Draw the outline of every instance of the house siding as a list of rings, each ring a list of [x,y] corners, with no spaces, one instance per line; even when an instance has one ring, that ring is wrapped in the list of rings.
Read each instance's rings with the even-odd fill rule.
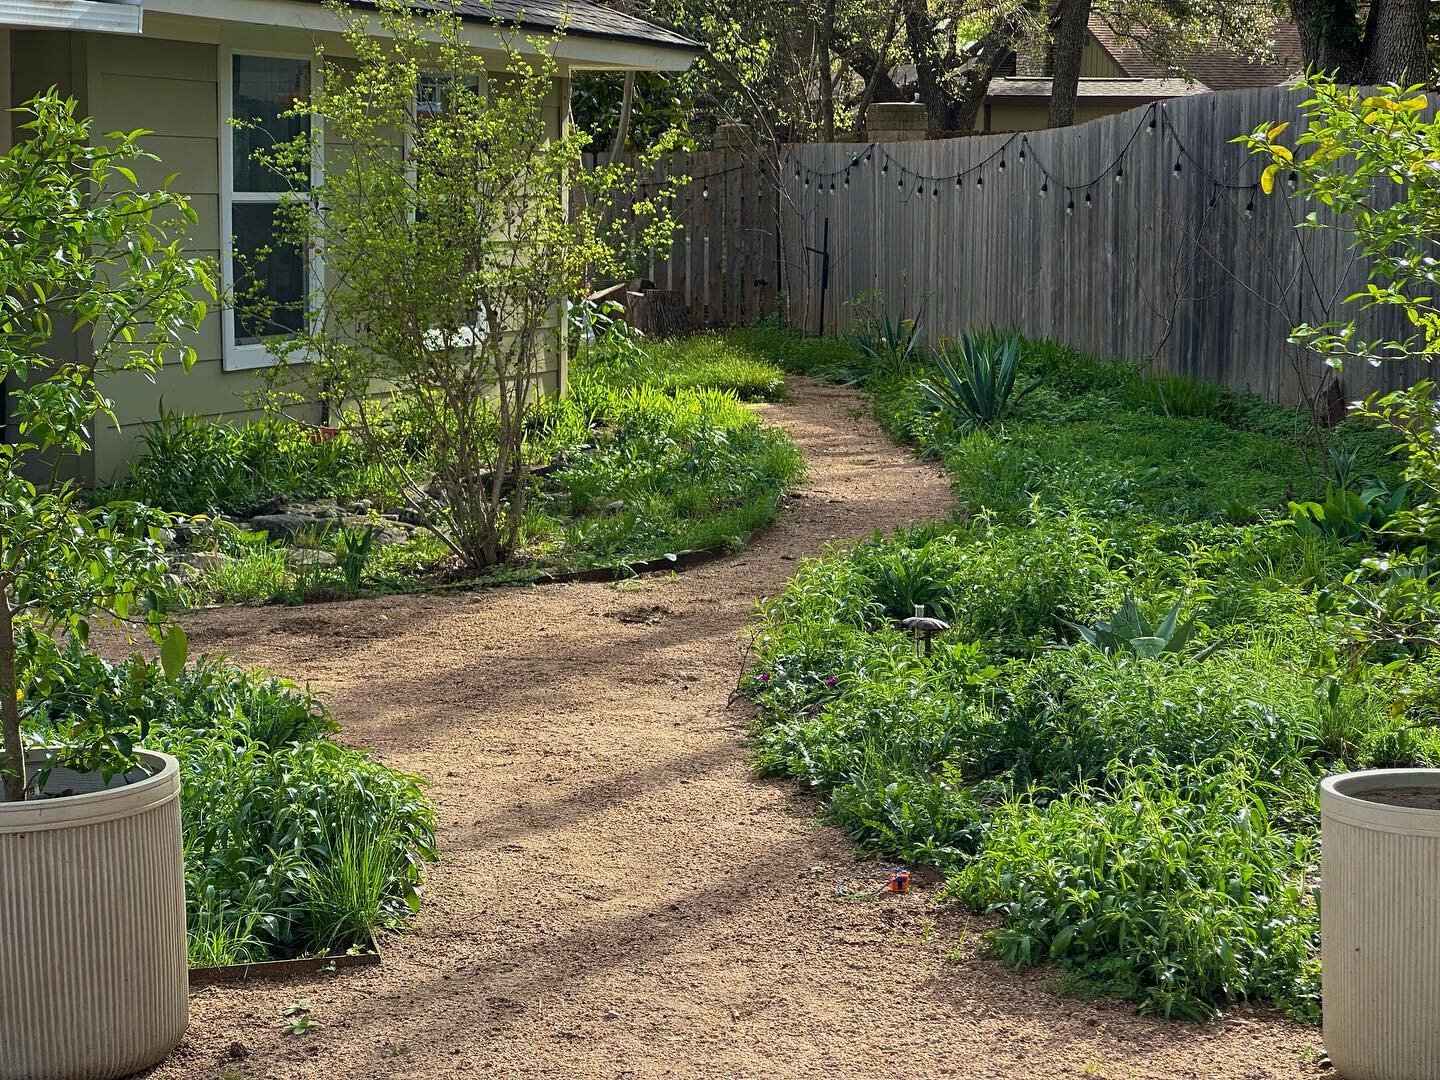
[[[220,65],[228,55],[222,43],[58,31],[16,31],[12,43],[14,100],[20,101],[53,84],[72,95],[92,117],[97,139],[109,131],[147,129],[144,145],[161,160],[140,163],[136,171],[142,185],[157,186],[174,173],[173,188],[189,197],[199,221],[188,228],[186,247],[192,254],[218,260],[221,248]],[[103,485],[124,475],[146,424],[167,411],[189,413],[219,422],[241,422],[254,418],[253,397],[264,386],[263,371],[224,371],[221,314],[214,304],[193,342],[199,357],[188,373],[175,361],[151,377],[135,373],[112,373],[103,378],[103,391],[113,400],[118,423],[102,422],[94,433],[94,449],[78,478]],[[304,33],[280,30],[261,35],[252,27],[236,47],[247,51],[310,54],[314,41]],[[557,80],[545,108],[545,128],[552,137],[561,132],[568,82]],[[558,330],[541,380],[549,391],[559,389],[563,360]],[[84,355],[88,341],[83,335],[56,334],[55,355],[71,360]],[[318,419],[318,406],[309,419]]]

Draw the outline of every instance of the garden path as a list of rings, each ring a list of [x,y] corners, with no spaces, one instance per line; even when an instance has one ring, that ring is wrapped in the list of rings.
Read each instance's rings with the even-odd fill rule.
[[[252,1078],[473,1077],[1025,1077],[1277,1078],[1318,1075],[1319,1036],[1265,1012],[1239,1012],[1208,1026],[1140,1019],[1128,1005],[1055,996],[1051,969],[1016,974],[981,956],[982,921],[938,902],[933,885],[863,904],[837,899],[836,884],[857,871],[846,839],[815,823],[816,802],[793,783],[757,780],[747,764],[745,705],[725,706],[742,664],[752,610],[827,541],[945,516],[952,501],[943,473],[891,445],[851,392],[797,381],[789,402],[762,407],[767,420],[787,428],[810,460],[808,480],[776,524],[742,553],[694,571],[619,585],[589,584],[213,612],[189,620],[192,655],[213,650],[308,681],[327,694],[349,742],[375,748],[383,760],[431,779],[440,822],[441,861],[429,871],[425,907],[412,934],[387,942],[384,966],[290,984],[206,989],[193,996],[190,1035],[156,1077]],[[300,1037],[283,1034],[282,1009],[309,997],[318,1026]]]

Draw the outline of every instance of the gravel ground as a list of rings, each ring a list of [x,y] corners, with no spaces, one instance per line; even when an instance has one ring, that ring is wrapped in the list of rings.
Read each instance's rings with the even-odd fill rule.
[[[192,652],[215,651],[307,681],[326,693],[349,741],[431,781],[440,821],[441,861],[429,871],[425,907],[412,933],[386,940],[382,967],[288,983],[201,990],[193,996],[190,1035],[154,1077],[248,1078],[455,1077],[1047,1077],[1263,1078],[1325,1076],[1318,1035],[1269,1012],[1243,1010],[1206,1026],[1141,1019],[1129,1005],[1056,996],[1051,969],[1014,974],[982,954],[983,921],[935,901],[933,884],[864,904],[837,899],[836,886],[858,870],[844,837],[815,823],[816,803],[794,784],[757,780],[747,766],[745,705],[725,706],[741,665],[753,606],[828,542],[946,515],[952,500],[943,474],[891,445],[850,392],[797,382],[789,402],[763,407],[765,418],[790,430],[810,461],[809,479],[777,523],[741,554],[688,573],[616,585],[577,585],[207,613],[188,622]],[[309,997],[317,1027],[300,1037],[283,1034],[283,1008]]]

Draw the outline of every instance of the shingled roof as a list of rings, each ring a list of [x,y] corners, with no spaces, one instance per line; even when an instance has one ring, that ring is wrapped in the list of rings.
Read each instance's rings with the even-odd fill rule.
[[[1099,19],[1092,19],[1090,33],[1128,76],[1145,79],[1188,77],[1202,90],[1228,90],[1278,85],[1293,80],[1303,69],[1298,29],[1293,23],[1281,22],[1273,27],[1270,49],[1274,59],[1262,61],[1251,60],[1219,44],[1209,49],[1179,58],[1172,67],[1157,63],[1141,38],[1121,36]]]
[[[679,49],[691,52],[702,52],[703,46],[677,32],[590,0],[461,0],[455,8],[461,17],[471,21],[496,22],[547,31],[559,29],[563,25],[566,34]],[[418,9],[426,6],[422,2],[415,5]]]

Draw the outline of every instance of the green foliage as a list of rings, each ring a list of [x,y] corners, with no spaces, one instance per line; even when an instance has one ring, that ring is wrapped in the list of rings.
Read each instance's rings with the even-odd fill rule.
[[[1091,627],[1069,624],[1087,644],[1108,657],[1128,655],[1138,659],[1152,659],[1164,654],[1183,655],[1195,631],[1193,620],[1178,622],[1182,601],[1176,600],[1162,619],[1154,625],[1146,618],[1132,594],[1127,593],[1120,607],[1107,619],[1099,620]],[[1202,659],[1217,647],[1217,643],[1195,653],[1193,659]]]
[[[1406,507],[1409,489],[1403,484],[1392,491],[1383,483],[1370,482],[1357,492],[1343,486],[1329,486],[1322,501],[1290,502],[1291,520],[1295,528],[1301,532],[1331,536],[1346,540],[1357,540],[1382,531]]]
[[[1330,487],[1305,454],[1303,417],[1248,396],[1098,362],[1051,342],[1021,342],[1016,379],[1042,382],[993,430],[939,422],[917,384],[931,372],[863,370],[878,416],[890,432],[943,461],[960,495],[958,522],[901,531],[807,563],[760,612],[755,663],[743,684],[757,703],[756,752],[760,769],[809,782],[826,796],[825,816],[877,856],[928,862],[950,874],[954,895],[1001,918],[993,943],[1015,965],[1053,959],[1086,988],[1123,995],[1165,1016],[1203,1017],[1232,1000],[1268,1000],[1309,1021],[1318,1018],[1316,908],[1307,883],[1315,874],[1318,777],[1334,769],[1428,765],[1440,759],[1438,562],[1423,551],[1392,550],[1403,506],[1385,432],[1347,422],[1330,436],[1343,481]],[[1291,502],[1361,503],[1372,529],[1296,526]],[[918,603],[954,624],[922,657],[895,622]],[[811,346],[779,355],[787,366],[827,352]]]
[[[962,339],[939,350],[932,361],[938,377],[920,381],[918,388],[931,405],[945,415],[958,430],[989,427],[1004,417],[1013,404],[1035,389],[1039,383],[1032,382],[1016,393],[1015,382],[1020,363],[1021,351],[1019,339],[1013,336],[989,336],[965,335]]]
[[[365,466],[358,444],[343,432],[328,438],[294,423],[271,419],[240,425],[231,425],[196,416],[161,409],[160,418],[143,426],[141,438],[145,453],[132,463],[129,477],[116,492],[148,505],[183,514],[244,514],[274,499],[354,498],[363,492],[370,495],[379,476]]]
[[[649,387],[664,391],[711,389],[731,391],[745,401],[766,401],[778,399],[784,392],[784,372],[760,351],[746,346],[743,339],[729,334],[703,333],[684,338],[640,342],[638,348],[622,351],[606,338],[583,350],[572,367],[572,375],[590,375],[616,389]]]
[[[1261,786],[1242,773],[1202,777],[1157,768],[1134,771],[1113,794],[1081,786],[1049,802],[1020,796],[993,810],[985,848],[951,880],[953,895],[1004,918],[994,942],[1008,963],[1028,966],[1048,958],[1119,995],[1139,1000],[1146,1011],[1196,1020],[1214,1015],[1214,1004],[1247,999],[1275,1000],[1305,1019],[1319,1019],[1318,913],[1305,878],[1315,858],[1314,842],[1298,840],[1270,824]]]
[[[118,370],[152,374],[169,358],[189,367],[197,354],[183,342],[203,321],[215,283],[208,263],[186,256],[186,229],[197,217],[186,199],[164,187],[150,192],[139,187],[134,168],[154,158],[142,149],[143,130],[97,137],[76,113],[76,103],[51,90],[16,109],[18,141],[0,157],[0,307],[0,375],[6,423],[15,434],[0,442],[0,765],[6,801],[25,798],[27,781],[16,694],[26,682],[52,682],[63,636],[84,642],[92,618],[133,619],[159,638],[164,619],[159,598],[168,585],[160,535],[165,517],[128,501],[88,507],[71,481],[59,479],[71,458],[88,452],[94,423],[114,416],[99,379]],[[112,775],[134,766],[128,741],[102,726],[72,729],[66,763]],[[69,350],[50,348],[55,332],[84,331],[87,354],[74,360],[57,359]],[[36,485],[31,476],[49,465],[52,482]]]
[[[927,360],[929,351],[923,341],[923,304],[915,315],[909,316],[902,312],[892,315],[881,296],[872,296],[855,301],[857,313],[849,331],[848,340],[859,355],[865,368],[875,372],[898,373]]]
[[[417,13],[405,0],[379,0],[363,13],[341,0],[326,0],[350,55],[340,61],[321,48],[322,75],[311,95],[292,110],[309,134],[259,156],[291,188],[278,213],[280,241],[306,252],[324,252],[325,272],[306,302],[314,317],[305,332],[268,340],[278,362],[269,372],[272,392],[282,402],[296,395],[355,403],[340,419],[419,515],[432,524],[465,570],[475,573],[510,559],[523,543],[536,446],[530,438],[531,407],[562,344],[552,320],[594,280],[625,278],[630,257],[666,244],[672,227],[665,191],[635,199],[636,176],[675,144],[673,137],[656,140],[634,163],[584,165],[586,134],[567,127],[555,136],[545,120],[560,67],[560,37],[528,37],[496,20],[496,50],[476,51],[458,12],[444,5]],[[371,393],[376,383],[392,386],[407,400],[409,427],[426,449],[428,475],[416,482],[414,457],[378,417]],[[414,108],[415,89],[424,80],[437,89],[431,109]],[[262,298],[249,296],[245,317],[262,325],[269,315]],[[330,164],[319,184],[309,182],[316,157]],[[358,326],[367,328],[363,347],[353,339]]]
[[[182,769],[181,805],[191,964],[252,962],[348,948],[376,928],[401,928],[418,907],[421,866],[434,856],[435,817],[416,779],[387,768],[364,753],[329,741],[336,725],[316,696],[281,680],[237,669],[205,657],[174,679],[138,656],[116,666],[72,643],[63,656],[65,675],[42,692],[27,694],[26,730],[47,744],[64,741],[75,728],[98,724],[131,732],[148,747],[175,754]]]

